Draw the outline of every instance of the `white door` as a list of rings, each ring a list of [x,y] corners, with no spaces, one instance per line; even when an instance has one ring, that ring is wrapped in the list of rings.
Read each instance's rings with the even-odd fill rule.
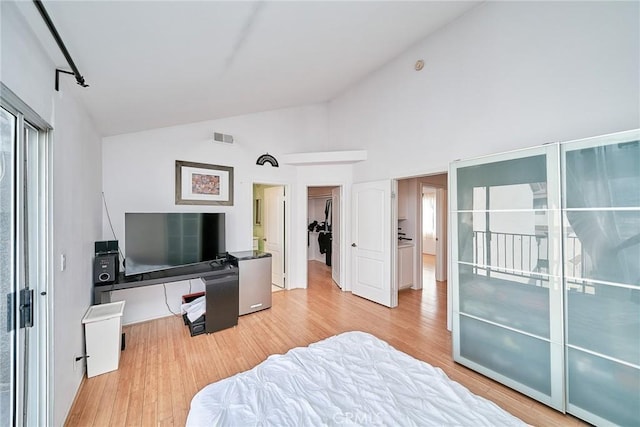
[[[354,294],[389,307],[397,307],[397,290],[392,267],[392,207],[391,199],[394,182],[390,180],[353,184],[352,207],[353,211],[352,222],[353,231],[352,236],[353,283],[352,290]]]
[[[447,191],[444,189],[437,189],[436,192],[436,272],[435,276],[437,281],[447,281],[447,276],[447,216],[448,212],[447,207]]]
[[[332,189],[332,214],[331,212],[332,220],[331,224],[332,226],[332,255],[331,259],[332,269],[332,278],[338,287],[342,288],[340,280],[340,199],[341,187],[336,187]]]
[[[264,193],[264,250],[272,255],[272,283],[277,286],[284,287],[284,210],[285,197],[283,186],[265,188]]]

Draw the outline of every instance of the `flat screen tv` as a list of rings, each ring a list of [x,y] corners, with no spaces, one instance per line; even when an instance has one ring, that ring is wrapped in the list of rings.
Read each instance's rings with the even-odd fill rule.
[[[125,213],[125,276],[134,275],[216,260],[225,252],[225,213]]]

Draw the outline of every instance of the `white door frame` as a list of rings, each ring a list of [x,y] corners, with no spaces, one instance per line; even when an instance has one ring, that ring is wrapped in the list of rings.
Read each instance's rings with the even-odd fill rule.
[[[252,198],[251,206],[253,206],[253,200],[255,200],[255,192],[254,185],[272,186],[279,186],[284,188],[285,195],[284,200],[285,200],[284,215],[284,250],[283,259],[284,269],[284,289],[289,291],[291,285],[289,280],[291,271],[292,271],[290,262],[291,258],[289,255],[291,248],[290,242],[291,240],[291,206],[292,202],[290,186],[289,184],[281,182],[274,182],[254,181],[252,184],[251,198]],[[251,215],[252,220],[251,229],[253,231],[253,215]]]
[[[443,219],[448,228],[449,219],[450,205],[448,186],[444,186],[431,183],[425,183],[420,181],[421,178],[438,175],[447,175],[447,182],[450,183],[449,168],[444,171],[433,171],[407,177],[401,177],[395,178],[396,182],[400,180],[415,178],[418,180],[417,190],[415,196],[419,198],[417,213],[418,217],[416,231],[418,235],[416,248],[418,249],[417,254],[419,258],[420,262],[415,264],[417,269],[415,276],[421,289],[422,287],[423,276],[422,265],[422,210],[421,195],[423,186],[446,190],[445,215]],[[450,243],[449,239],[450,233],[447,228],[442,244],[446,244],[446,248],[443,255],[445,264],[444,267],[447,277],[447,329],[451,331],[452,325],[452,309],[450,277],[450,265],[449,261]],[[397,268],[397,256],[393,258],[394,268]],[[396,212],[397,210],[397,197],[396,199]]]
[[[340,252],[339,256],[340,270],[339,274],[342,291],[351,291],[351,282],[346,280],[346,243],[345,232],[346,226],[346,212],[345,191],[346,183],[329,183],[323,182],[321,183],[307,183],[305,187],[303,213],[305,220],[309,218],[308,204],[309,196],[309,187],[338,187],[340,190],[340,199],[339,222],[341,239],[339,243]],[[308,277],[307,260],[304,263],[304,280],[305,278],[304,289],[308,288]]]
[[[447,242],[448,208],[448,193],[446,188],[437,188],[436,191],[436,273],[435,273],[437,281],[448,281],[447,266],[448,262],[447,249]]]
[[[52,234],[53,214],[51,200],[52,188],[52,155],[50,147],[52,127],[8,88],[1,83],[1,96],[0,103],[3,108],[16,117],[15,155],[17,180],[15,217],[20,219],[14,223],[16,235],[15,248],[16,258],[12,259],[15,276],[22,288],[28,278],[29,287],[33,292],[33,327],[20,330],[17,312],[14,318],[15,333],[27,341],[27,345],[16,349],[17,371],[27,370],[26,379],[17,373],[16,413],[13,421],[19,426],[23,425],[25,414],[27,424],[40,425],[53,425],[54,392],[50,374],[53,370],[53,340],[51,340],[53,320],[53,255]],[[24,130],[26,126],[36,133],[36,140],[26,141]],[[25,218],[25,203],[32,212],[36,212],[36,217]],[[25,167],[36,173],[25,176]],[[28,195],[24,191],[36,191],[35,195]],[[25,353],[28,357],[26,366],[23,362]],[[24,263],[28,257],[28,270]],[[30,234],[25,235],[25,226]]]
[[[332,279],[341,290],[343,287],[341,278],[342,264],[342,256],[341,243],[344,238],[342,235],[341,227],[342,227],[340,215],[342,207],[342,187],[334,187],[332,190],[332,203],[331,207],[332,211],[332,259]],[[333,215],[333,211],[337,211],[337,215]],[[336,221],[338,226],[337,228],[335,227]],[[338,257],[333,257],[335,253]],[[333,218],[337,217],[337,220]]]

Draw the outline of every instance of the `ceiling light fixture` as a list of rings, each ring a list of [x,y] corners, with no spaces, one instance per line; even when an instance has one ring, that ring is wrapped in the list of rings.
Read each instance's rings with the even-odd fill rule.
[[[421,71],[424,67],[424,60],[420,59],[421,60],[417,60],[415,64],[415,70],[417,71]]]

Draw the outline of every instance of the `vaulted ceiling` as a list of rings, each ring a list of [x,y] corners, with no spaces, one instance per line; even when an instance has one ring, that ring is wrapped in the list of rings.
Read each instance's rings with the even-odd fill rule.
[[[76,90],[102,135],[112,135],[331,100],[430,34],[475,6],[479,2],[434,1],[96,1],[43,1],[45,6],[73,58],[90,87]],[[19,2],[20,9],[58,68],[69,69],[32,2]],[[73,81],[72,75],[61,77]]]

